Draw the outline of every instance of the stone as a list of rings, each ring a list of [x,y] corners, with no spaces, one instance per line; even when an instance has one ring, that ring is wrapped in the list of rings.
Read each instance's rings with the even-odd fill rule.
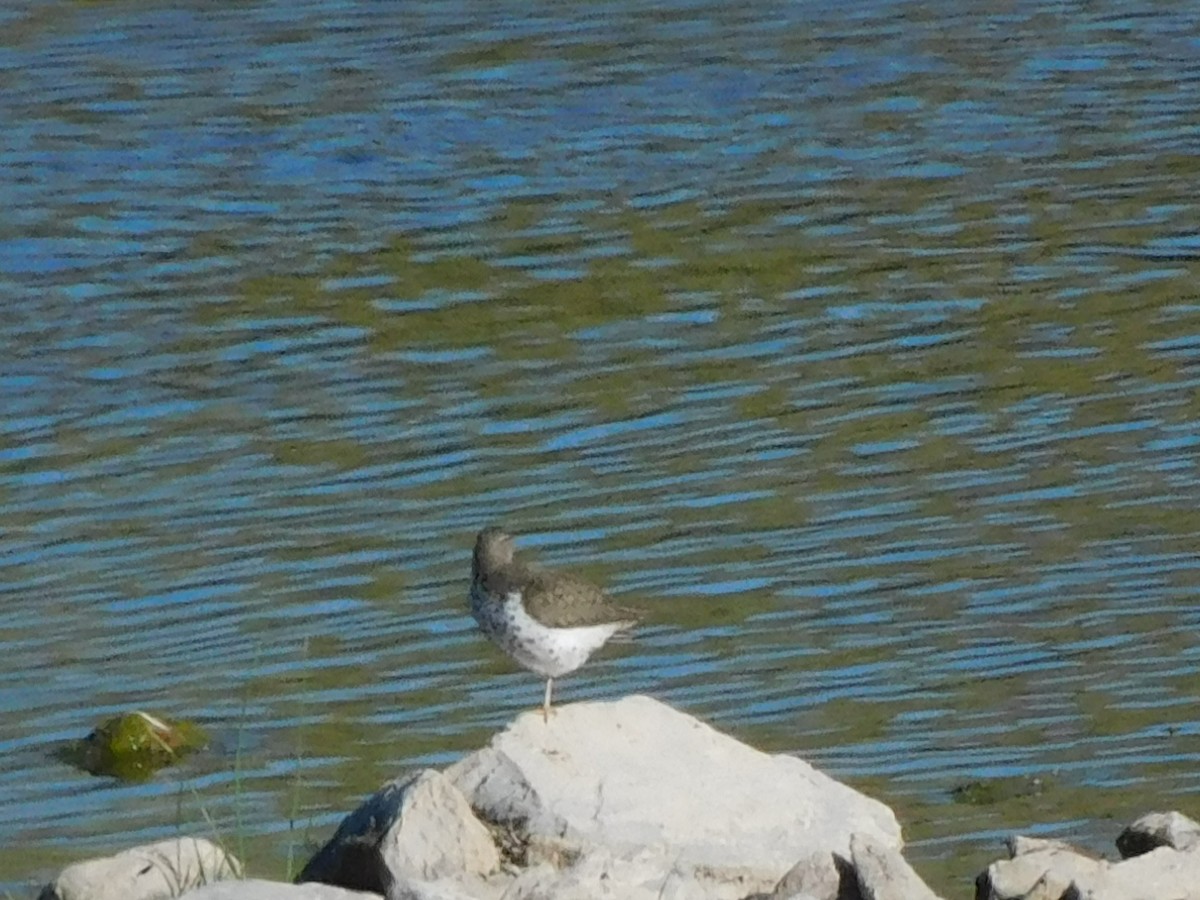
[[[1164,813],[1154,812],[1143,815],[1121,832],[1115,842],[1122,858],[1129,858],[1144,854],[1156,848],[1165,846],[1178,850],[1188,850],[1200,845],[1200,824],[1179,812],[1174,811]]]
[[[109,776],[126,781],[143,781],[149,779],[158,769],[175,764],[190,754],[205,747],[209,741],[206,732],[196,723],[183,719],[171,719],[141,710],[112,717],[100,724],[82,740],[66,742],[55,751],[59,759],[94,775]]]
[[[1146,814],[1125,829],[1116,843],[1125,858],[1116,862],[1096,858],[1061,841],[1016,836],[1008,841],[1010,859],[993,863],[976,880],[976,900],[1200,900],[1200,824],[1177,812]]]
[[[1033,843],[1037,839],[1022,839],[1020,843],[1010,840],[1010,850],[1023,847],[1025,851],[1015,855],[1010,859],[993,862],[976,880],[976,900],[1013,900],[1017,898],[1028,900],[1059,900],[1073,882],[1092,878],[1108,864],[1060,842],[1054,841],[1042,842],[1040,847]]]
[[[854,867],[844,858],[829,853],[815,852],[797,862],[783,877],[769,894],[761,895],[762,900],[862,900]]]
[[[699,875],[706,885],[737,884],[743,895],[772,890],[802,854],[821,852],[850,858],[850,836],[858,831],[895,850],[901,847],[900,829],[890,808],[830,778],[796,756],[765,754],[651,698],[636,695],[615,702],[575,704],[560,708],[547,724],[536,714],[521,715],[485,748],[456,763],[446,773],[481,817],[494,825],[506,825],[523,838],[528,865],[544,861],[563,869],[563,861],[604,849],[621,858],[631,851],[650,850],[671,861],[670,869],[689,879]]]
[[[488,830],[474,815],[460,791],[440,772],[426,770],[389,782],[344,819],[332,838],[308,862],[298,877],[298,882],[319,882],[386,895],[395,885],[472,877],[484,878],[500,866],[499,854]]]
[[[175,897],[192,888],[212,882],[240,877],[241,865],[234,857],[215,844],[203,838],[183,837],[135,847],[111,856],[87,860],[68,866],[40,892],[38,900],[152,900]]]
[[[381,900],[378,894],[353,891],[325,884],[311,883],[297,885],[288,883],[254,879],[240,881],[228,881],[209,885],[187,893],[186,900]]]
[[[1068,843],[1057,839],[1038,838],[1020,835],[1012,835],[1006,842],[1010,859],[1028,853],[1051,850],[1058,850],[1076,853],[1083,852]]]
[[[669,858],[660,852],[648,849],[617,852],[609,849],[599,849],[573,859],[561,869],[545,861],[526,869],[519,874],[505,895],[505,900],[598,900],[603,897],[618,900],[740,900],[747,893],[733,885],[703,885],[691,874],[674,868]]]
[[[911,867],[896,848],[882,842],[874,835],[857,833],[851,836],[851,858],[857,877],[859,889],[863,900],[941,900]]]
[[[1107,863],[1095,871],[1082,874],[1055,900],[1100,900],[1200,900],[1200,851],[1178,851],[1169,847],[1160,847],[1144,854],[1112,864]]]
[[[397,882],[388,892],[386,900],[500,900],[507,882],[485,881],[481,879],[468,878],[464,881],[448,878],[433,880],[421,880],[411,879]]]

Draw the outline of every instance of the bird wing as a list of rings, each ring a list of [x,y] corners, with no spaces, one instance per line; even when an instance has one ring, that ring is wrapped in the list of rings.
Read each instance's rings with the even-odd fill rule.
[[[587,626],[614,623],[621,623],[631,626],[640,618],[636,612],[613,604],[599,587],[573,576],[526,566],[523,597],[527,611],[537,620],[550,627]]]

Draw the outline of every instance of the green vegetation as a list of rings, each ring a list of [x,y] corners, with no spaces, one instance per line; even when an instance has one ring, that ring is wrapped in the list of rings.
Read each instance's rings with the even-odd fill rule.
[[[187,755],[208,745],[208,736],[201,727],[190,721],[167,719],[139,710],[108,719],[82,740],[69,743],[60,749],[59,756],[65,761],[95,775],[110,776],[126,781],[143,781],[160,769],[174,764]]]

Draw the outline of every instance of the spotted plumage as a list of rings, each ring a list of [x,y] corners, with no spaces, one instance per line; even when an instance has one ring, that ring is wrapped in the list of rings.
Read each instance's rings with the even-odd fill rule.
[[[480,532],[475,543],[470,594],[471,611],[482,632],[520,665],[547,678],[542,715],[549,719],[553,680],[575,670],[615,634],[636,625],[636,612],[613,605],[601,589],[569,574],[554,572],[517,559],[514,538],[499,528],[491,527]]]

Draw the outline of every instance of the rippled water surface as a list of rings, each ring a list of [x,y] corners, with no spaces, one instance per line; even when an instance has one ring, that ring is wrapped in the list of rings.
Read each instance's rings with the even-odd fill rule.
[[[465,603],[473,532],[493,520],[509,523],[545,563],[576,568],[648,614],[638,637],[560,682],[563,701],[648,692],[768,750],[796,752],[896,807],[918,868],[943,892],[960,897],[1011,830],[1057,835],[1104,850],[1125,821],[1153,807],[1198,813],[1200,442],[1200,157],[1196,157],[1200,38],[1187,4],[864,2],[458,4],[317,2],[176,5],[123,1],[8,3],[0,17],[0,593],[0,886],[20,893],[66,862],[188,829],[231,835],[255,874],[281,878],[365,794],[404,767],[450,762],[541,697],[537,677],[518,671],[475,633]],[[217,737],[212,751],[141,786],[80,775],[50,754],[55,744],[133,706],[200,719]],[[992,803],[962,803],[961,787],[979,782],[1014,788]]]

